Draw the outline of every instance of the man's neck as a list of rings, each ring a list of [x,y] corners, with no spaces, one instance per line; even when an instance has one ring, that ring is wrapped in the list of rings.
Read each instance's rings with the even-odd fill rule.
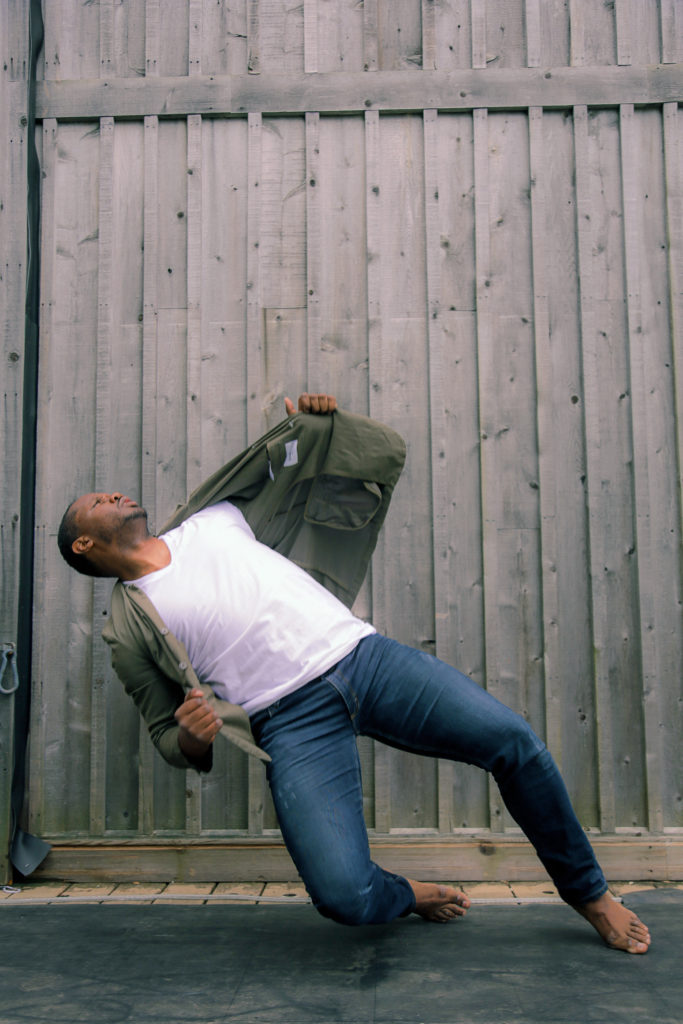
[[[119,575],[120,579],[126,582],[131,582],[167,566],[171,561],[171,553],[163,538],[148,536],[136,546],[132,552],[128,553]]]

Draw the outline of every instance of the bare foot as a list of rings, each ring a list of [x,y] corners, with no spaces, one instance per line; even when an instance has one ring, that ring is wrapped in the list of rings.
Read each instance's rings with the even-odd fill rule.
[[[574,907],[596,930],[609,947],[635,954],[647,953],[651,940],[649,930],[632,911],[614,900],[610,894],[607,892],[596,900]]]
[[[427,920],[442,923],[446,923],[456,917],[464,916],[470,905],[470,900],[460,891],[454,888],[432,883],[424,883],[407,879],[413,891],[417,902],[413,912]]]

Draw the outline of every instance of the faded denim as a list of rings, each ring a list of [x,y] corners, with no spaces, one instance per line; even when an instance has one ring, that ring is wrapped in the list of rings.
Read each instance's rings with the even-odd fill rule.
[[[399,749],[477,765],[493,774],[509,812],[528,837],[564,900],[574,905],[587,902],[606,892],[607,884],[586,836],[576,817],[560,774],[549,752],[524,719],[492,697],[470,679],[438,659],[379,635],[364,638],[354,651],[324,675],[251,717],[256,742],[273,758],[266,771],[285,843],[317,909],[324,915],[347,924],[384,923],[414,910],[414,896],[406,879],[383,870],[371,860],[363,809],[360,765],[355,736],[367,735]]]

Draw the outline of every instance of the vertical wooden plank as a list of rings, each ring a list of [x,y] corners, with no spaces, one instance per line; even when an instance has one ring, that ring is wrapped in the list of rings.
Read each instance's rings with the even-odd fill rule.
[[[363,5],[363,66],[365,71],[374,71],[379,69],[379,35],[378,0],[364,0]]]
[[[436,12],[436,5],[435,0],[421,0],[422,46],[422,70],[435,70],[437,66]]]
[[[427,323],[428,327],[432,508],[432,536],[434,573],[435,651],[437,657],[444,658],[452,629],[448,599],[448,553],[450,532],[448,478],[442,468],[448,447],[445,387],[447,377],[444,347],[445,340],[441,317],[440,237],[438,119],[437,110],[424,110],[425,216],[427,271]],[[438,765],[438,827],[440,832],[451,832],[454,824],[454,767],[452,762],[440,761]]]
[[[541,571],[542,587],[556,587],[558,606],[557,636],[552,636],[554,664],[546,663],[549,677],[546,689],[546,740],[561,762],[563,775],[581,822],[592,827],[598,824],[592,636],[588,568],[589,559],[585,485],[586,481],[584,411],[580,342],[576,242],[576,208],[573,125],[563,112],[544,111],[542,119],[531,119],[532,239],[535,295],[539,293],[548,313],[548,337],[537,356],[539,481],[541,508],[542,552]],[[554,561],[546,556],[546,509],[554,509],[556,520],[552,529],[555,553]],[[542,263],[543,289],[536,286],[538,263]],[[544,624],[549,620],[546,600],[543,612]],[[557,578],[554,585],[548,574]]]
[[[197,254],[201,292],[199,362],[200,375],[198,400],[201,417],[201,476],[206,475],[246,446],[246,379],[247,224],[247,138],[249,130],[246,119],[216,119],[203,119],[201,170],[201,252]],[[249,821],[249,763],[254,761],[232,745],[221,741],[215,745],[213,771],[202,779],[201,834],[224,834],[227,829],[247,829]],[[262,770],[253,772],[260,785],[260,801],[264,799]],[[194,232],[188,199],[188,237]]]
[[[661,63],[677,63],[681,58],[683,51],[683,14],[679,3],[675,0],[660,0],[660,14],[662,49],[661,56]]]
[[[380,121],[378,111],[367,111],[365,115],[367,271],[369,396],[369,412],[371,416],[379,417],[377,394],[385,377],[383,362],[381,280],[381,160]],[[389,833],[391,825],[391,782],[389,749],[377,743],[374,750],[374,829],[380,833]],[[372,581],[372,596],[373,622],[380,632],[387,633],[386,611],[387,561],[388,553],[384,530],[379,537],[373,562]]]
[[[488,116],[488,149],[478,139],[481,157],[476,167],[480,167],[487,156],[488,208],[489,223],[477,224],[477,240],[488,231],[488,275],[482,278],[478,268],[478,294],[487,293],[489,331],[480,337],[480,407],[481,411],[484,509],[484,564],[485,594],[490,586],[489,564],[494,564],[494,588],[485,599],[487,640],[487,685],[498,698],[522,714],[539,733],[544,731],[538,559],[539,522],[537,444],[533,388],[528,387],[533,378],[531,252],[529,243],[528,164],[528,125],[525,116],[514,114]],[[489,650],[495,671],[490,672]],[[512,246],[516,259],[508,258]]]
[[[673,347],[673,359],[675,379],[675,397],[679,486],[683,487],[683,476],[680,468],[683,464],[683,167],[683,142],[681,138],[681,117],[677,103],[668,103],[663,105],[663,129],[667,240],[668,244],[668,270],[669,306]],[[681,510],[681,524],[683,529],[683,488],[679,497],[679,506]]]
[[[280,0],[259,0],[259,67],[261,71],[294,72],[304,70],[304,6],[300,3],[292,4],[284,3]]]
[[[632,34],[630,0],[615,0],[614,6],[616,26],[617,54],[617,65],[630,65],[632,62]]]
[[[612,731],[608,705],[609,685],[606,661],[606,592],[602,582],[606,560],[599,512],[595,506],[596,488],[600,487],[599,444],[599,369],[595,347],[596,321],[594,297],[590,282],[592,244],[590,224],[594,212],[590,189],[588,139],[588,109],[582,106],[574,109],[576,194],[577,202],[578,271],[581,283],[581,327],[583,359],[587,457],[587,486],[591,543],[590,550],[591,603],[593,611],[594,666],[596,695],[598,772],[600,805],[600,826],[602,831],[613,832],[616,825],[616,803],[609,768],[613,761]]]
[[[246,349],[247,303],[254,290],[247,287],[248,231],[247,210],[249,189],[248,184],[247,151],[250,128],[246,119],[205,119],[202,126],[203,142],[202,172],[201,361],[202,473],[210,471],[247,445],[247,353]],[[258,257],[258,247],[252,255]]]
[[[202,119],[201,115],[188,115],[187,122],[187,383],[187,441],[186,472],[188,493],[192,491],[202,482],[202,455],[201,434],[202,412],[201,374],[202,324],[201,316],[202,288]],[[179,210],[178,216],[185,211]]]
[[[377,361],[383,368],[383,377],[371,381],[377,418],[401,429],[408,443],[408,456],[401,487],[394,496],[392,514],[384,528],[384,541],[388,555],[384,565],[375,566],[375,573],[387,573],[385,618],[391,635],[429,653],[434,653],[433,580],[431,560],[423,557],[431,548],[431,487],[429,463],[427,327],[423,133],[422,119],[411,116],[380,117],[380,167],[379,198],[381,206],[380,263],[380,294],[382,325],[382,350]],[[391,751],[392,827],[411,830],[437,827],[437,765]]]
[[[141,486],[142,504],[154,524],[159,522],[156,498],[156,469],[157,447],[156,424],[158,323],[158,191],[159,170],[158,149],[159,122],[157,116],[146,116],[144,120],[144,210],[143,235],[144,257],[143,284],[142,420],[141,427],[142,452],[141,461]],[[154,801],[153,797],[154,751],[148,739],[146,727],[140,722],[140,796],[138,816],[143,834],[151,834],[154,828]],[[148,59],[148,74],[156,67],[155,57],[151,55]],[[148,54],[151,26],[148,20],[147,26]],[[153,10],[151,6],[148,10],[148,19]]]
[[[159,6],[157,67],[159,75],[178,77],[188,75],[189,35],[188,0],[164,0]]]
[[[436,654],[483,685],[484,675],[483,601],[479,412],[477,390],[478,367],[476,345],[473,127],[471,114],[439,114],[433,131],[425,122],[425,167],[434,159],[429,148],[436,146],[437,165],[424,185],[428,211],[427,240],[429,309],[438,300],[436,347],[442,363],[443,378],[430,401],[430,416],[434,450],[432,463],[434,519],[444,518],[440,527],[442,543],[434,548]],[[489,819],[486,775],[471,766],[456,765],[452,771],[440,772],[439,787],[443,821],[451,812],[453,829],[466,833],[487,826]],[[435,200],[431,182],[437,173],[439,200]],[[428,316],[430,335],[435,321]],[[434,339],[430,336],[430,361]],[[443,790],[452,784],[452,794]],[[438,222],[433,221],[438,206]]]
[[[336,0],[332,3],[318,0],[316,24],[317,37],[316,42],[318,71],[364,71],[363,34],[364,4],[360,4],[355,0]]]
[[[99,47],[100,55],[100,76],[105,77],[114,73],[115,63],[114,13],[113,0],[100,0],[100,43]]]
[[[202,73],[202,45],[204,34],[203,18],[204,14],[204,0],[189,0],[188,52],[188,68],[187,72],[190,77]]]
[[[114,118],[100,118],[99,159],[98,302],[96,348],[95,471],[95,491],[108,491],[112,486],[111,453],[112,357],[113,192]],[[106,696],[105,685],[109,658],[101,639],[101,628],[107,608],[111,584],[109,580],[95,579],[93,583],[93,613],[92,634],[94,639],[92,665],[90,788],[90,831],[101,836],[105,830],[106,808],[105,792],[107,755],[106,746],[106,730],[102,727],[106,714]]]
[[[473,48],[472,43],[471,0],[442,0],[435,8],[436,67],[442,71],[471,68]]]
[[[524,25],[524,0],[487,0],[486,7],[486,65],[494,67],[521,67],[525,66]]]
[[[487,32],[486,21],[486,0],[471,0],[471,34],[472,56],[472,69],[478,69],[485,68],[487,64],[487,45],[486,36]]]
[[[564,0],[544,0],[539,5],[540,35],[540,66],[556,67],[569,65],[571,60],[570,51],[570,15],[569,4]]]
[[[111,474],[105,483],[105,471],[100,471],[104,490],[119,489],[140,501],[142,415],[143,251],[144,141],[145,129],[142,121],[119,121],[115,123],[113,138],[112,263],[111,298],[111,380],[116,389],[116,400],[110,403],[109,437],[105,440],[107,461]],[[138,830],[140,721],[139,714],[114,673],[106,652],[105,666],[106,719],[98,725],[106,734],[106,830],[127,833]]]
[[[160,6],[160,0],[146,0],[145,7],[145,67],[147,76],[156,76],[160,74],[161,19]]]
[[[259,73],[261,69],[260,58],[260,0],[246,0],[247,4],[247,71],[252,74]]]
[[[313,387],[336,386],[338,398],[345,408],[364,414],[368,413],[367,287],[366,252],[364,123],[361,118],[339,116],[314,119],[315,135],[307,146],[308,159],[312,161],[307,180],[315,179],[317,185],[309,187],[310,206],[307,210],[309,283],[315,294],[308,297],[309,315],[314,314],[318,322],[314,333],[310,333],[309,372]]]
[[[307,271],[307,379],[306,390],[316,391],[324,387],[321,365],[320,276],[323,259],[321,231],[320,170],[320,119],[318,113],[306,113],[306,228],[307,232],[306,245]]]
[[[585,6],[582,0],[569,0],[570,46],[570,66],[581,67],[586,63],[585,54]]]
[[[128,3],[114,6],[115,34],[114,57],[116,63],[116,75],[122,77],[144,76],[146,67],[146,0],[128,0]]]
[[[262,125],[261,114],[249,114],[248,119],[248,214],[247,233],[248,237],[247,268],[247,426],[249,439],[254,439],[258,436],[262,421],[261,403],[263,392],[263,340],[264,323],[261,302],[261,260],[260,256],[261,234]]]
[[[306,308],[306,235],[305,212],[306,202],[305,121],[299,118],[271,118],[263,123],[261,174],[259,192],[261,209],[260,220],[261,297],[264,308]]]
[[[247,73],[248,59],[248,0],[219,0],[202,0],[200,54],[202,73],[206,75],[241,74]]]
[[[683,475],[681,471],[683,464],[683,158],[682,117],[678,103],[668,103],[663,105],[663,147],[668,275],[669,313],[671,335],[673,372],[674,444],[678,471],[676,482],[680,520],[678,535],[683,534]],[[669,722],[668,739],[669,765],[675,765],[680,754],[679,738],[683,729],[683,712],[678,694],[673,690],[665,698],[664,717]],[[675,771],[666,780],[669,797],[666,825],[674,828],[683,826],[683,811],[679,797],[680,779]],[[683,28],[680,19],[678,25]]]
[[[555,464],[556,455],[551,440],[554,435],[554,389],[552,355],[550,349],[550,330],[546,268],[548,257],[546,246],[547,229],[546,224],[547,184],[545,174],[546,163],[543,142],[543,108],[529,108],[529,129],[534,330],[535,365],[537,389],[537,415],[539,446],[539,488],[541,523],[541,569],[546,742],[561,767],[562,760],[562,737],[561,722],[562,680],[559,675],[558,625],[559,621],[557,522]]]
[[[420,7],[415,0],[380,0],[378,15],[379,67],[384,70],[399,69],[419,69],[422,65],[422,27],[420,23]]]
[[[95,353],[92,342],[97,330],[98,141],[99,127],[85,129],[79,124],[56,126],[49,124],[50,137],[44,141],[50,151],[43,170],[55,179],[49,186],[44,178],[44,198],[54,201],[54,209],[43,209],[45,231],[42,242],[53,245],[54,258],[44,252],[41,294],[47,320],[39,404],[44,417],[37,448],[36,516],[36,579],[43,585],[45,602],[35,613],[46,615],[36,633],[36,699],[40,699],[44,744],[39,751],[43,805],[40,811],[43,828],[48,832],[87,831],[89,819],[92,635],[92,581],[73,577],[61,559],[54,543],[55,529],[68,502],[79,493],[93,490],[94,474]],[[67,452],[68,458],[56,482],[53,468]],[[60,755],[65,744],[70,754],[65,764]]]
[[[189,115],[187,119],[187,360],[186,410],[187,436],[185,467],[186,489],[188,495],[200,484],[203,476],[202,459],[202,404],[201,371],[202,341],[201,335],[202,261],[202,115]],[[186,779],[186,830],[192,835],[200,834],[202,825],[201,778],[196,772],[188,772]],[[200,59],[191,47],[190,74],[197,73],[202,69]],[[191,10],[190,40],[201,38],[201,34],[193,33],[194,18]],[[179,210],[178,216],[185,211]]]
[[[83,4],[78,0],[61,0],[60,3],[43,4],[44,40],[43,52],[44,78],[54,80],[61,80],[99,77],[100,71],[100,4]]]
[[[481,439],[480,454],[481,464],[483,533],[482,538],[484,579],[484,615],[486,682],[487,688],[495,692],[500,678],[500,660],[498,647],[497,610],[498,578],[495,496],[497,490],[496,467],[492,456],[488,428],[484,411],[489,404],[488,397],[494,389],[494,360],[490,301],[491,253],[489,224],[490,219],[489,169],[488,164],[488,114],[486,109],[478,108],[473,111],[473,143],[475,199],[475,262],[480,422]],[[494,831],[500,831],[504,808],[498,791],[489,783],[489,826]]]
[[[43,762],[47,743],[48,713],[42,699],[42,680],[48,675],[50,659],[50,640],[54,641],[55,652],[59,652],[58,638],[59,624],[55,626],[49,619],[59,592],[57,573],[52,579],[47,571],[49,554],[45,528],[41,524],[41,510],[47,499],[48,475],[41,461],[37,458],[36,473],[36,535],[34,551],[34,576],[45,579],[45,586],[34,589],[34,628],[40,628],[41,643],[34,642],[33,660],[31,742],[29,749],[30,798],[28,806],[30,831],[43,835],[46,781]],[[55,362],[54,339],[55,212],[57,145],[57,121],[45,118],[42,125],[41,152],[42,186],[41,195],[41,307],[40,330],[41,359],[39,381],[38,405],[42,412],[37,425],[37,453],[47,452],[51,429],[51,370]],[[63,510],[76,493],[63,496]],[[60,657],[60,676],[65,677],[64,658]],[[62,579],[66,582],[68,569],[65,564]]]
[[[648,452],[650,435],[645,389],[644,346],[650,348],[650,340],[644,336],[640,289],[640,257],[641,241],[638,230],[639,184],[638,178],[639,164],[635,134],[633,104],[623,104],[620,108],[620,131],[624,225],[624,246],[626,293],[626,318],[629,343],[630,373],[633,411],[632,418],[635,534],[637,547],[640,648],[647,757],[644,761],[647,804],[650,815],[650,827],[660,831],[662,824],[660,746],[657,735],[657,709],[651,695],[657,684],[656,644],[659,640],[655,610],[654,591],[662,582],[653,578],[653,556],[650,529],[652,515]]]
[[[263,354],[264,342],[264,319],[261,301],[261,247],[262,141],[263,127],[261,114],[248,114],[248,154],[247,158],[248,180],[247,244],[247,324],[246,339],[247,427],[249,439],[254,440],[261,430],[263,419],[261,406],[264,388]],[[266,798],[265,779],[262,767],[254,758],[249,758],[248,771],[248,826],[250,834],[261,834],[264,828]]]
[[[525,0],[526,58],[527,67],[539,67],[541,63],[541,49],[542,45],[541,34],[541,13],[540,0]]]
[[[631,393],[627,361],[623,259],[623,202],[621,194],[618,125],[611,112],[599,112],[590,118],[580,109],[576,116],[576,166],[582,317],[582,339],[585,379],[588,495],[598,728],[603,828],[642,827],[645,808],[641,769],[643,752],[641,707],[640,640],[636,608],[636,578],[633,512]]]
[[[304,72],[313,73],[319,71],[318,50],[318,22],[319,18],[318,5],[318,0],[303,0],[304,16]]]
[[[20,3],[12,11],[5,5],[0,12],[0,129],[4,143],[0,157],[0,312],[3,416],[0,426],[0,449],[3,453],[0,476],[0,641],[5,653],[14,644],[13,663],[15,667],[19,624],[19,579],[23,400],[24,396],[25,330],[27,223],[28,71],[28,3]],[[3,693],[0,697],[0,885],[10,881],[12,870],[8,854],[13,826],[11,800],[14,765],[15,695]],[[14,685],[13,673],[8,671],[2,683],[7,690]],[[28,689],[31,680],[19,678],[19,685]]]

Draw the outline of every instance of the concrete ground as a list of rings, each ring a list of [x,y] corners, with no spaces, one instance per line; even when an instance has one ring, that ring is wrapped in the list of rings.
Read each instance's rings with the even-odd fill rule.
[[[608,950],[581,918],[560,902],[550,883],[462,884],[474,902],[467,919],[446,925],[427,924],[414,916],[387,926],[348,929],[316,915],[299,884],[72,884],[43,881],[0,893],[0,1024],[153,1024],[241,1022],[253,1024],[575,1024],[589,1023],[680,1024],[683,1019],[683,974],[680,963],[683,911],[683,884],[619,883],[610,887],[652,927],[653,946],[648,956],[632,956]]]

